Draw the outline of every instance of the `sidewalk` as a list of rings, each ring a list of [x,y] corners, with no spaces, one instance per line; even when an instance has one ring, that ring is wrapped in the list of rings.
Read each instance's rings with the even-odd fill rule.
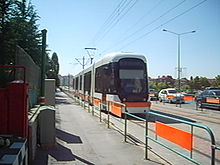
[[[154,160],[144,160],[144,149],[141,147],[129,142],[127,143],[123,142],[123,137],[120,133],[113,129],[108,129],[104,122],[99,122],[99,117],[93,116],[68,97],[63,93],[59,92],[57,95],[56,125],[56,131],[57,145],[52,149],[39,149],[37,152],[36,159],[33,164],[36,165],[82,165],[84,164],[93,165],[155,165],[162,164],[160,159],[151,153],[150,158]]]

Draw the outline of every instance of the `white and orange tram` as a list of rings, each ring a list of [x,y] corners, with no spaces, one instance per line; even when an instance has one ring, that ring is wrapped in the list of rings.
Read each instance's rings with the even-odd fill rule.
[[[73,82],[73,89],[76,97],[88,102],[92,105],[98,107],[102,104],[109,104],[108,108],[110,112],[120,117],[121,117],[125,110],[125,108],[115,102],[123,103],[126,107],[126,110],[130,113],[142,113],[150,108],[150,103],[148,97],[148,85],[147,62],[145,56],[140,54],[132,53],[112,53],[106,55],[100,60],[95,63],[88,68],[83,70],[74,77]]]

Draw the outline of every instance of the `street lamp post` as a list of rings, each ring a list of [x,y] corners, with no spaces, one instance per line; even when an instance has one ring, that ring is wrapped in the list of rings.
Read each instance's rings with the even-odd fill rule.
[[[181,85],[180,76],[181,71],[180,64],[180,37],[183,35],[191,33],[195,33],[196,31],[195,30],[193,31],[186,32],[182,33],[178,33],[174,32],[164,29],[162,30],[165,32],[169,32],[169,33],[177,35],[178,39],[178,54],[177,58],[178,62],[177,63],[178,67],[177,65],[178,79],[177,77],[178,81],[178,89],[180,90]]]

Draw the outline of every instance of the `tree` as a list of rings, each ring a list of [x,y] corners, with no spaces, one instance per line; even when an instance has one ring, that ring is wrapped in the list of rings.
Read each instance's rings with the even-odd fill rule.
[[[40,39],[41,35],[39,32],[36,22],[39,18],[33,6],[30,2],[28,4],[26,0],[0,0],[0,64],[4,65],[11,64],[15,64],[16,46],[18,45],[24,49],[32,58],[36,64],[40,65],[41,49],[40,44]],[[7,71],[0,69],[0,87],[4,87],[6,82],[10,81],[9,77],[10,73]]]
[[[10,63],[10,60],[9,60],[11,57],[9,53],[8,52],[10,49],[10,43],[13,43],[8,40],[14,36],[10,34],[11,30],[10,21],[11,16],[12,16],[11,12],[12,10],[13,4],[12,0],[0,0],[0,64],[6,64]]]
[[[52,58],[51,58],[53,65],[53,69],[56,74],[60,73],[59,72],[59,63],[57,53],[54,52],[52,55]]]
[[[31,2],[27,3],[26,0],[0,0],[0,53],[1,57],[0,64],[7,64],[14,63],[15,51],[16,45],[19,45],[21,47],[32,57],[36,64],[40,65],[40,57],[41,53],[40,44],[40,39],[41,35],[38,29],[36,22],[39,18]]]
[[[191,90],[191,92],[194,92],[194,90],[201,90],[205,89],[205,88],[210,86],[211,85],[207,78],[206,77],[202,77],[196,76],[195,78],[191,77],[190,78],[190,82],[189,80],[188,84]]]
[[[214,80],[213,86],[218,87],[220,87],[220,75],[217,75],[215,78],[215,82]]]
[[[40,45],[41,34],[36,23],[36,22],[39,18],[36,11],[34,10],[34,6],[30,3],[32,2],[27,3],[27,1],[25,0],[18,1],[19,0],[15,1],[15,5],[16,4],[13,10],[13,16],[11,20],[11,23],[13,27],[16,38],[17,39],[16,44],[23,48],[32,58],[37,65],[40,65],[41,48]]]
[[[182,85],[181,88],[183,90],[189,90],[190,88],[190,86],[186,84],[184,85]]]
[[[200,85],[201,85],[200,89],[205,89],[205,88],[210,86],[211,85],[207,78],[205,77],[200,77]]]
[[[47,69],[46,73],[48,78],[52,78],[56,80],[56,86],[59,87],[60,83],[58,76],[59,70],[59,64],[58,57],[57,53],[54,52],[52,55],[51,59],[50,60],[48,56],[48,60]]]
[[[168,88],[172,86],[168,85],[170,84],[166,82],[158,82],[160,83],[156,82],[152,82],[150,85],[150,88],[157,89],[155,90],[160,91],[162,89]]]

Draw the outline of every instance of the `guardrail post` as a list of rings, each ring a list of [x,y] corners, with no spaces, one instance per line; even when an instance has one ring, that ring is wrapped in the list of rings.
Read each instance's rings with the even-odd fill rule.
[[[86,109],[85,103],[86,105],[85,99],[83,102],[83,108]]]
[[[88,106],[88,111],[90,114],[90,107],[89,102],[86,102]]]
[[[102,121],[101,116],[101,101],[99,105],[100,117],[100,123]]]
[[[94,117],[94,105],[90,106],[92,107],[92,114]]]
[[[213,145],[212,143],[211,152],[211,156],[212,154],[211,161],[211,165],[215,165],[215,144]]]
[[[194,140],[193,139],[193,125],[191,125],[191,133],[192,137],[191,138],[191,142]],[[193,156],[192,153],[193,155],[193,150],[191,150],[190,152],[190,156],[191,160]],[[194,144],[191,143],[191,145],[192,146]]]
[[[110,114],[109,107],[110,109],[109,100],[107,103],[108,118],[107,117],[108,122],[107,120],[108,124],[108,128],[110,128]]]
[[[127,108],[125,106],[125,111],[124,116],[125,120],[124,131],[124,142],[128,141],[127,140]]]
[[[146,110],[144,110],[145,116],[145,121],[146,119],[145,124],[145,159],[148,160],[148,114]]]
[[[198,110],[198,103],[196,101],[196,110]]]

